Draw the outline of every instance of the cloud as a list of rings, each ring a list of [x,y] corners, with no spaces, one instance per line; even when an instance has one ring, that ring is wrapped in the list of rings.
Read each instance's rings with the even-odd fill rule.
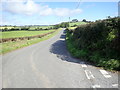
[[[22,0],[19,2],[14,1],[16,0],[4,0],[3,5],[3,11],[6,11],[10,13],[17,14],[29,15],[38,14],[44,16],[52,15],[61,16],[66,16],[70,15],[77,14],[81,13],[83,11],[80,9],[73,9],[73,10],[66,8],[50,8],[49,6],[45,5],[43,5],[36,3],[32,0]]]
[[[33,0],[28,0],[27,2],[23,0],[20,2],[16,2],[13,0],[10,2],[7,1],[3,3],[4,7],[3,5],[3,10],[4,10],[11,13],[20,14],[31,15],[37,13],[38,9],[39,11],[39,6],[32,1]]]
[[[43,16],[52,15],[53,13],[53,9],[48,7],[49,6],[41,6],[39,12],[39,14]]]

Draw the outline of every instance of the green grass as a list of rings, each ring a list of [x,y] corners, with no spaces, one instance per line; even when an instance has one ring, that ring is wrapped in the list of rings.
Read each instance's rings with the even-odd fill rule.
[[[71,24],[70,22],[70,27],[68,27],[68,29],[73,30],[76,28],[78,27],[76,26],[87,24],[86,22],[72,22]]]
[[[55,30],[45,30],[41,31],[10,31],[4,32],[0,32],[0,36],[2,34],[2,39],[3,38],[13,38],[20,37],[33,36],[42,34],[54,31]],[[0,38],[1,38],[1,37],[0,37]]]
[[[71,26],[78,25],[76,26],[86,24],[86,22],[73,22],[69,24],[71,25],[69,26]]]
[[[53,26],[34,26],[30,27],[30,30],[33,30],[38,28],[41,29],[39,28],[46,29],[53,28]]]
[[[96,22],[84,25],[79,26],[77,29],[73,30],[66,29],[67,33],[66,35],[66,39],[67,47],[72,56],[73,56],[82,60],[84,60],[91,63],[96,66],[101,67],[108,70],[113,70],[120,71],[120,50],[119,35],[120,34],[119,29],[115,26],[118,26],[118,23],[116,23],[120,21],[120,19],[118,18],[112,18],[108,20],[98,21],[96,21]]]
[[[40,28],[44,29],[54,27],[51,25],[47,25],[49,26],[31,26],[30,29],[34,29],[39,27]],[[13,26],[0,26],[0,29],[4,29],[5,28],[10,29],[15,27]],[[25,26],[23,26],[14,26],[17,28],[21,28]]]
[[[0,26],[0,29],[4,29],[5,28],[10,29],[15,27],[12,26]]]
[[[22,40],[10,42],[0,43],[0,54],[4,54],[11,51],[24,47],[37,43],[48,39],[52,37],[58,33],[61,29],[58,29],[57,31],[53,33],[48,35],[41,38],[36,38],[29,40]]]
[[[73,30],[76,28],[77,28],[77,26],[75,27],[68,27],[68,29]]]

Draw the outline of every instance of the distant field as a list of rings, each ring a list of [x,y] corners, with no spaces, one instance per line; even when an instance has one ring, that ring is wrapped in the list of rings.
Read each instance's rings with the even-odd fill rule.
[[[73,22],[69,24],[71,25],[69,26],[79,25],[86,24],[86,22]]]
[[[38,28],[47,29],[54,27],[51,25],[49,26],[30,26],[30,30],[33,30]],[[14,28],[13,26],[1,26],[0,29],[6,29],[4,28],[10,29]],[[23,26],[19,27],[21,26],[16,26],[15,28],[23,28],[21,27]]]
[[[67,28],[72,30],[76,28],[77,28],[77,26],[87,24],[86,22],[72,22],[71,24],[70,22],[70,27]],[[76,26],[74,26],[75,24]]]
[[[42,34],[54,31],[55,30],[44,30],[42,31],[10,31],[4,32],[0,32],[0,36],[2,33],[2,37],[0,37],[1,38],[11,38],[20,37],[33,36]]]
[[[28,40],[27,39],[23,40],[14,41],[10,42],[0,43],[0,54],[3,54],[17,49],[31,45],[37,43],[48,39],[52,37],[57,34],[61,29],[62,31],[61,27],[60,29],[58,29],[53,33],[47,35],[41,38],[35,38]],[[49,29],[49,31],[47,30],[49,33],[50,31]],[[52,31],[54,31],[54,30],[50,30]],[[37,31],[32,31],[35,32]],[[29,32],[31,32],[30,30]],[[40,31],[39,30],[39,32],[40,32]],[[42,32],[41,33],[42,35]],[[46,33],[47,33],[48,32],[46,32]]]
[[[6,26],[1,26],[0,29],[4,29],[5,28],[10,29],[15,27],[12,26],[8,26],[4,27]]]
[[[77,28],[77,26],[75,27],[68,27],[68,29],[72,29],[72,30],[76,28]]]
[[[53,28],[53,26],[32,26],[32,28],[31,26],[29,30],[30,30],[39,29],[37,28],[42,29],[46,29]]]

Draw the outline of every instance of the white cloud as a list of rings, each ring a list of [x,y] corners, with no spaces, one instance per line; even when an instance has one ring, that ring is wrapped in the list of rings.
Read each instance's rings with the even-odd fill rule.
[[[4,0],[3,5],[3,10],[4,10],[11,13],[18,14],[29,15],[38,14],[44,16],[51,15],[62,16],[66,16],[70,15],[77,14],[81,13],[83,11],[80,9],[73,9],[73,10],[66,8],[54,8],[56,9],[52,8],[48,7],[50,6],[38,4],[36,3],[32,0],[20,0],[20,2],[16,2],[15,0]]]
[[[53,12],[52,8],[50,8],[47,6],[41,6],[41,8],[39,12],[39,14],[43,16],[52,15],[53,13]]]
[[[78,2],[79,0],[33,0],[37,2]],[[82,2],[119,2],[119,0],[82,0]],[[24,0],[16,0],[16,2],[20,2]],[[1,0],[1,1],[12,1],[12,0]],[[15,0],[14,1],[15,1]]]
[[[12,2],[9,2],[7,1],[2,4],[4,5],[3,8],[4,10],[12,13],[21,14],[31,15],[38,12],[39,8],[40,7],[31,0],[29,0],[26,2],[23,0],[20,2],[13,2],[16,0],[12,0]]]
[[[58,8],[54,9],[55,14],[58,16],[68,16],[70,12],[70,10],[66,8]]]

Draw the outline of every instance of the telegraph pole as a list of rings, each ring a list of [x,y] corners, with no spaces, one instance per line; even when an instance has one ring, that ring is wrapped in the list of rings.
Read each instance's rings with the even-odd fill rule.
[[[69,18],[69,28],[70,26],[70,16]]]

